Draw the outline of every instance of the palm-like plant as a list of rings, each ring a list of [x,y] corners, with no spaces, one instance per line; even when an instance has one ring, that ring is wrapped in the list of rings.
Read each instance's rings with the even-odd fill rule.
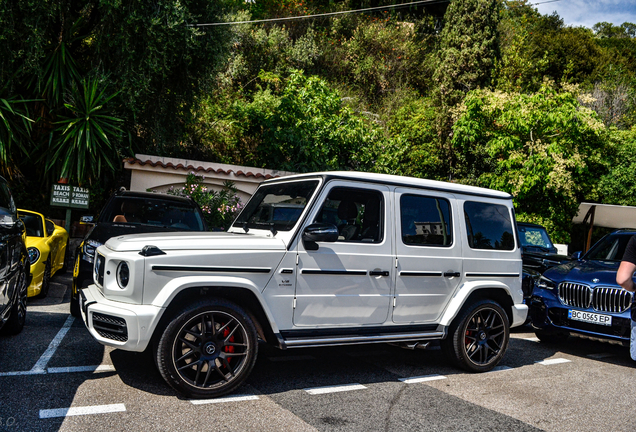
[[[59,172],[61,177],[73,179],[80,183],[91,182],[99,177],[103,166],[109,167],[111,172],[117,171],[116,165],[121,157],[118,145],[124,133],[120,127],[122,120],[112,115],[106,106],[117,94],[105,95],[105,89],[100,89],[100,82],[96,79],[86,79],[78,86],[73,86],[67,97],[67,101],[64,105],[69,115],[60,115],[59,120],[53,123],[57,126],[50,135],[50,150],[47,157],[47,170],[54,169]]]
[[[28,143],[31,139],[30,137],[33,120],[30,118],[26,103],[31,101],[21,99],[19,96],[13,95],[5,98],[0,98],[0,171],[4,174],[11,176],[15,173],[15,166],[13,163],[13,151],[17,150],[20,154],[28,156]],[[0,94],[4,93],[4,89],[0,89]]]

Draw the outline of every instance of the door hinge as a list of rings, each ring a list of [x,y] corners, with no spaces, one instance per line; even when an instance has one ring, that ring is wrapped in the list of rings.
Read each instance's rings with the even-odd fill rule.
[[[298,267],[299,261],[299,256],[297,253],[296,258],[296,264]]]
[[[294,296],[293,303],[293,309],[297,308],[296,307],[296,299]]]
[[[396,307],[396,297],[394,297],[393,300],[393,307]]]
[[[398,268],[398,259],[396,256],[395,263],[395,268]]]

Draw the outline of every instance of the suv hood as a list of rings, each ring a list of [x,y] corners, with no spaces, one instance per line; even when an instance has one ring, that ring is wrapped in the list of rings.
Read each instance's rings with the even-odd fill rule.
[[[118,223],[97,223],[90,232],[87,238],[103,244],[109,239],[113,237],[132,234],[153,233],[162,232],[162,233],[179,231],[176,229],[164,226],[154,225],[132,224]]]
[[[584,260],[580,261],[575,261],[549,269],[544,274],[544,276],[558,283],[565,281],[582,283],[593,287],[602,285],[605,286],[618,286],[616,282],[616,273],[620,263],[612,261]]]
[[[122,252],[140,251],[146,246],[155,246],[163,251],[178,250],[285,250],[286,246],[282,239],[251,234],[242,234],[222,232],[164,232],[160,233],[154,233],[127,235],[109,238],[105,246],[112,250]]]

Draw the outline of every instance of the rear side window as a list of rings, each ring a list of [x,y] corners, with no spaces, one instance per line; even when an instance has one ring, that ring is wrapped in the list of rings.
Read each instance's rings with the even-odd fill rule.
[[[467,228],[467,237],[469,246],[473,249],[512,250],[515,248],[515,243],[509,208],[503,205],[482,202],[466,201],[464,204],[464,212]]]
[[[452,244],[452,238],[450,204],[446,199],[415,195],[402,195],[400,199],[401,229],[403,243],[407,245],[426,246],[441,246],[446,247]]]

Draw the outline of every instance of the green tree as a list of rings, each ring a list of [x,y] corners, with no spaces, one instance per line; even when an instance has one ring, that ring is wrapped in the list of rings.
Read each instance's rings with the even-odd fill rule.
[[[450,114],[450,109],[460,103],[466,93],[472,90],[490,86],[492,69],[498,54],[497,37],[500,1],[496,0],[456,0],[451,2],[444,17],[445,24],[440,36],[440,46],[437,56],[439,60],[433,79],[436,86],[434,92],[436,104],[438,108],[437,131],[441,148],[445,155],[442,160],[446,161],[447,170],[451,171],[455,164],[455,157],[450,141],[453,119]]]
[[[587,196],[593,196],[596,182],[604,171],[605,127],[592,110],[581,105],[576,97],[583,97],[576,86],[567,86],[559,92],[546,82],[538,92],[533,94],[506,93],[487,90],[478,90],[470,92],[456,114],[458,118],[453,130],[453,144],[461,156],[456,174],[464,182],[509,192],[513,195],[517,212],[521,220],[544,222],[559,242],[568,241],[571,219],[576,214],[580,200]]]

